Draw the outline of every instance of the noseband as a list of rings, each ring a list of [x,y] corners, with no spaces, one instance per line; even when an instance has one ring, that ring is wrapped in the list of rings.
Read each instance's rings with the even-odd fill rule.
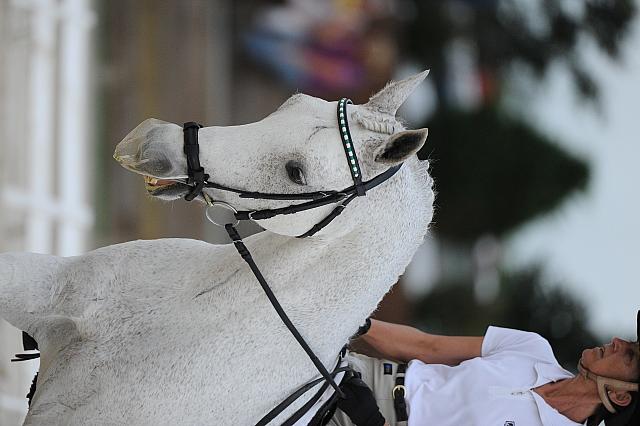
[[[331,204],[339,203],[331,213],[298,238],[310,237],[325,227],[339,215],[351,201],[360,196],[365,196],[367,192],[391,178],[401,168],[402,164],[393,167],[367,181],[362,181],[362,174],[348,125],[347,105],[352,103],[350,99],[343,98],[338,102],[337,117],[341,139],[354,185],[339,191],[322,191],[292,194],[261,193],[241,190],[209,182],[209,176],[200,164],[199,157],[198,132],[202,125],[194,122],[184,123],[184,152],[187,157],[188,175],[187,184],[191,188],[184,200],[191,201],[201,195],[208,205],[207,216],[214,224],[224,227],[241,256],[248,264],[282,321],[299,343],[322,376],[304,385],[263,417],[255,426],[262,426],[268,424],[303,394],[324,380],[323,384],[317,393],[288,419],[282,425],[292,425],[304,415],[322,396],[330,384],[341,398],[345,397],[333,377],[342,372],[348,373],[348,367],[341,367],[341,359],[330,374],[314,353],[288,317],[264,278],[235,227],[242,220],[264,220],[280,215],[293,214]],[[256,199],[304,201],[303,203],[272,209],[238,211],[227,203],[214,201],[202,191],[205,187],[235,193],[241,198]],[[224,218],[219,220],[221,212]]]

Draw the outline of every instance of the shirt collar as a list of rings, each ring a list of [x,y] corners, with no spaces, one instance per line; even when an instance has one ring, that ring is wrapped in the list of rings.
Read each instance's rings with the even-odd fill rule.
[[[566,426],[580,426],[581,424],[573,421],[560,413],[554,408],[549,405],[540,395],[533,391],[532,392],[543,425]],[[557,381],[574,377],[574,375],[556,364],[537,362],[534,367],[537,375],[535,383],[532,387],[532,389],[543,385],[547,383]]]

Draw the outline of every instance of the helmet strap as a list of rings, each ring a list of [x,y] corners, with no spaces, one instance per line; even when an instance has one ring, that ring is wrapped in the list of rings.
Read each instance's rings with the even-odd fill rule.
[[[585,378],[594,381],[597,386],[598,394],[605,408],[611,413],[617,413],[608,395],[608,390],[613,390],[633,392],[633,391],[637,392],[639,389],[638,383],[628,382],[597,375],[585,368],[580,360],[578,364],[578,372]]]

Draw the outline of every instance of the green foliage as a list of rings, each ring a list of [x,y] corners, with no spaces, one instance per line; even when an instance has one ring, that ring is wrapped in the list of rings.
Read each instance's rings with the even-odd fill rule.
[[[404,44],[410,55],[431,69],[437,81],[441,81],[445,72],[443,61],[450,42],[459,37],[472,41],[477,51],[479,69],[492,75],[500,77],[514,61],[524,65],[540,78],[554,61],[561,61],[567,64],[578,92],[590,99],[597,96],[597,86],[583,64],[578,49],[581,40],[593,40],[598,47],[612,59],[619,59],[621,41],[628,32],[636,12],[634,0],[620,0],[612,1],[590,0],[571,2],[556,0],[545,0],[537,2],[507,0],[455,1],[414,0],[415,18],[409,25],[405,34]]]
[[[493,325],[535,332],[549,340],[557,359],[565,368],[574,370],[583,348],[596,346],[602,343],[587,329],[586,318],[583,305],[570,294],[558,287],[548,287],[541,283],[540,269],[536,268],[502,276],[498,295],[494,301],[486,305],[477,303],[471,282],[448,282],[441,285],[415,305],[416,323],[428,332],[456,335],[483,335],[488,325]]]
[[[469,243],[484,234],[502,235],[539,215],[554,209],[573,191],[585,188],[588,178],[588,169],[586,164],[565,152],[548,139],[523,123],[511,119],[491,107],[472,112],[446,111],[429,120],[430,134],[429,141],[418,155],[422,158],[430,158],[438,192],[434,229],[442,238]]]
[[[517,65],[519,71],[525,69],[534,77],[543,78],[550,66],[561,62],[568,69],[578,93],[587,99],[598,99],[598,86],[582,61],[581,52],[585,41],[590,41],[613,60],[620,60],[621,45],[637,12],[634,0],[607,1],[589,0],[578,2],[551,0],[532,2],[525,0],[458,0],[454,1],[414,0],[413,19],[404,26],[403,52],[431,71],[430,79],[435,82],[439,97],[439,111],[421,127],[430,127],[430,139],[418,156],[430,160],[438,194],[433,228],[440,239],[451,241],[459,247],[468,248],[482,235],[492,234],[500,238],[535,218],[553,211],[575,192],[586,188],[589,176],[587,164],[571,155],[523,121],[506,116],[493,106],[500,101],[502,82]],[[482,335],[488,325],[499,325],[537,332],[549,340],[559,361],[568,368],[574,369],[582,348],[599,344],[587,328],[582,305],[573,295],[556,287],[542,286],[540,278],[541,266],[527,271],[503,275],[495,302],[487,304],[477,303],[471,278],[454,280],[445,276],[442,283],[416,305],[414,322],[430,332],[463,335]],[[452,44],[459,40],[464,41],[474,65],[473,73],[482,95],[480,109],[471,112],[453,111],[448,103],[452,80],[457,75],[449,58]]]

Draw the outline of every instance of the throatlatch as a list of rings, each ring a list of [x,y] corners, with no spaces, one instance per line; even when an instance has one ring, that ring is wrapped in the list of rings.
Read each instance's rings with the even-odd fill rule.
[[[337,117],[341,140],[354,184],[340,191],[322,191],[293,194],[282,194],[251,192],[228,187],[208,181],[209,177],[205,172],[199,161],[198,130],[202,127],[199,123],[189,122],[184,124],[184,151],[187,156],[189,193],[185,196],[185,200],[190,201],[201,195],[208,205],[207,218],[214,224],[224,227],[238,252],[250,268],[282,321],[303,349],[322,377],[304,385],[263,417],[255,426],[263,426],[269,423],[307,391],[323,381],[325,382],[315,395],[289,418],[283,425],[292,425],[298,420],[318,401],[330,385],[342,399],[345,396],[333,378],[338,374],[349,371],[349,367],[340,367],[344,350],[331,374],[318,358],[289,318],[273,293],[235,227],[242,220],[264,220],[280,215],[293,214],[331,204],[338,204],[333,211],[297,238],[310,237],[318,232],[339,216],[349,203],[359,196],[365,196],[368,191],[391,178],[403,165],[397,165],[367,181],[362,182],[362,174],[348,125],[347,105],[352,103],[350,99],[344,98],[338,102]],[[213,200],[203,192],[204,187],[236,193],[241,198],[305,201],[299,204],[295,204],[280,208],[249,211],[238,211],[228,203]]]

